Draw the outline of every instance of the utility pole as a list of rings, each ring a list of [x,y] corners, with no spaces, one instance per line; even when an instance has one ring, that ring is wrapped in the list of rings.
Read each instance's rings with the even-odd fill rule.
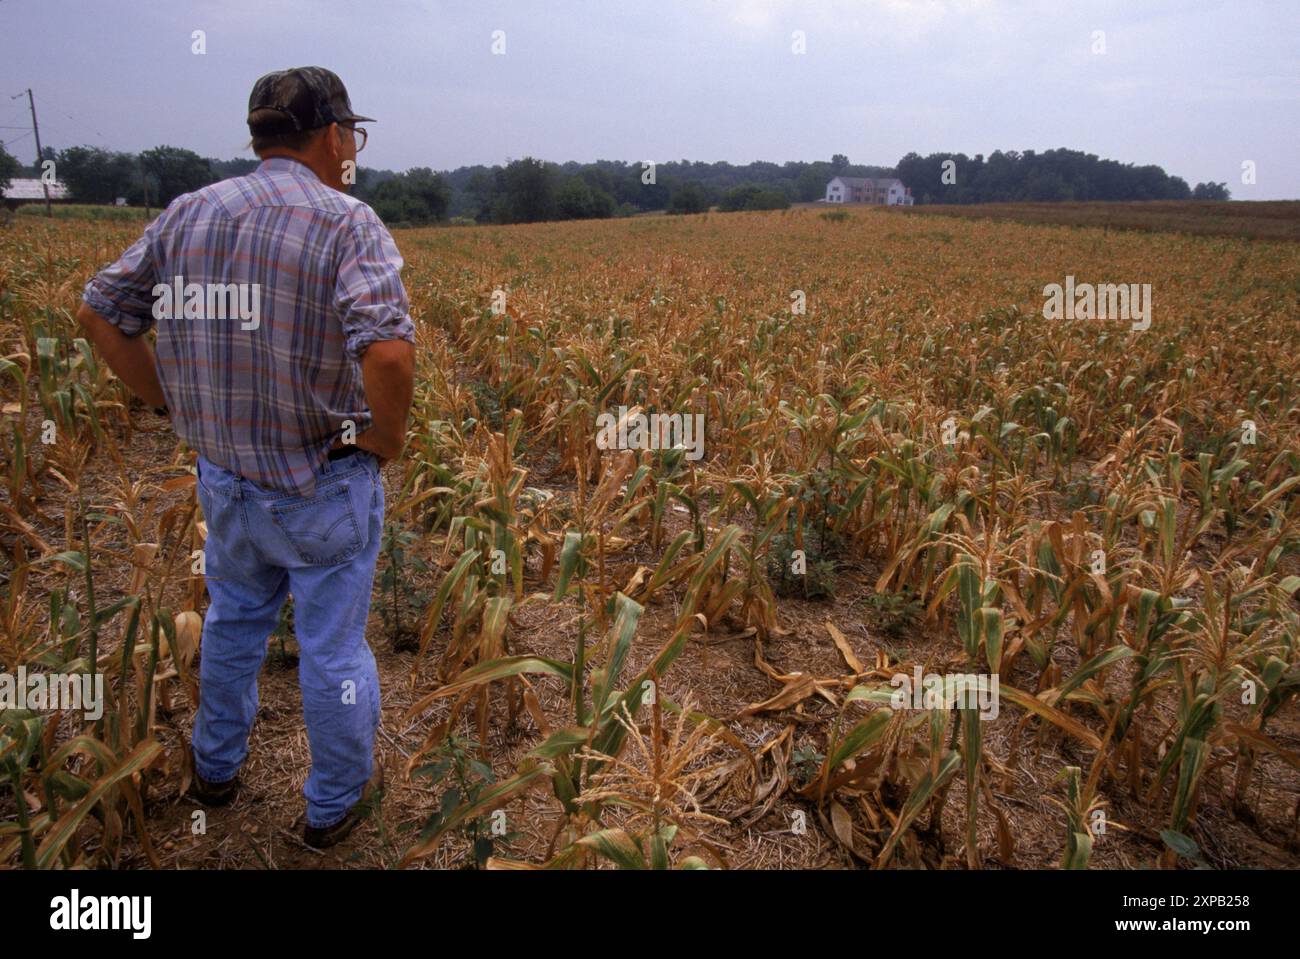
[[[43,159],[39,135],[39,130],[32,91],[29,87],[26,91],[29,102],[33,125],[33,129],[37,153],[36,166],[44,195],[47,217],[52,217],[52,210],[48,186],[40,170]],[[10,98],[17,99],[23,95],[20,93]]]

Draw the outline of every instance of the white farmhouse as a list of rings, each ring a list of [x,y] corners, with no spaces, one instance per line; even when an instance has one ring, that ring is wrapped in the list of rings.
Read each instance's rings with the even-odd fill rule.
[[[898,178],[870,178],[837,176],[827,184],[825,203],[864,203],[880,205],[913,205],[913,198],[908,188]]]

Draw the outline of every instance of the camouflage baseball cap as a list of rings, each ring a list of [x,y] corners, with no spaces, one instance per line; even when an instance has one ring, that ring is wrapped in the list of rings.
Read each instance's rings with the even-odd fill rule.
[[[312,130],[334,123],[353,124],[359,121],[378,122],[373,119],[353,113],[347,92],[340,78],[330,70],[317,66],[306,66],[269,73],[256,80],[249,101],[249,130],[255,136]],[[280,113],[280,117],[254,125],[252,118],[254,111],[270,108]]]

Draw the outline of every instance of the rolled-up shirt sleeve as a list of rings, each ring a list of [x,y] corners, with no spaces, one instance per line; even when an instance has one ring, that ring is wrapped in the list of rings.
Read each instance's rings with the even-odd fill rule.
[[[359,361],[370,344],[376,341],[402,339],[414,343],[414,327],[409,315],[409,300],[400,276],[404,261],[390,233],[372,212],[365,208],[367,213],[353,217],[343,241],[336,283],[336,298],[346,342],[345,351],[354,360]]]
[[[128,336],[139,336],[154,326],[154,288],[160,281],[154,252],[156,239],[162,227],[165,213],[159,215],[144,232],[115,262],[101,270],[84,285],[82,299],[96,313]]]

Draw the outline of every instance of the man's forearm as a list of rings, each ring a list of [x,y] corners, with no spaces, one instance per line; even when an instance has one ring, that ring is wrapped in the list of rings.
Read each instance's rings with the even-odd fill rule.
[[[365,393],[372,415],[372,427],[357,438],[358,445],[375,453],[383,460],[389,460],[399,455],[404,444],[408,416],[413,397],[414,369],[414,347],[406,340],[386,340],[372,343],[361,357],[361,366]]]
[[[83,302],[78,310],[77,318],[89,340],[115,374],[148,405],[155,407],[165,407],[166,401],[157,373],[154,353],[144,336],[128,337]]]

